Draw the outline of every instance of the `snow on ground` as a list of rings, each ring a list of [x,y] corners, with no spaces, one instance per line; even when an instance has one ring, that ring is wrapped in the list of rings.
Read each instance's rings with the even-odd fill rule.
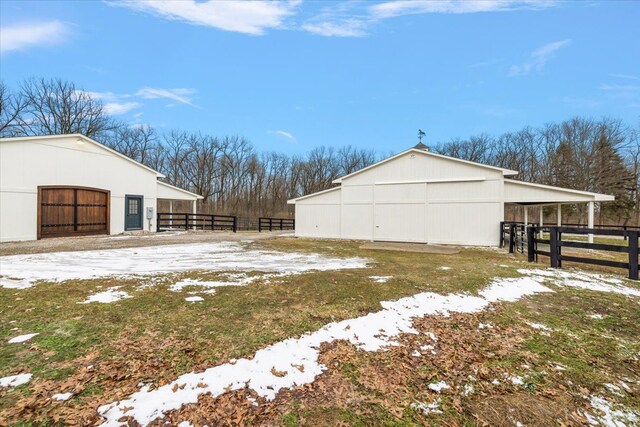
[[[214,271],[245,271],[276,272],[284,274],[296,274],[312,270],[324,271],[366,267],[366,260],[362,258],[339,258],[320,255],[249,249],[236,242],[212,242],[202,243],[86,251],[16,255],[0,257],[0,285],[6,288],[21,289],[31,287],[39,281],[61,282],[73,279],[88,279],[117,276],[126,277],[201,270]]]
[[[439,392],[446,389],[449,389],[450,387],[447,383],[443,381],[438,381],[440,382],[429,384],[428,387],[429,389],[435,392]]]
[[[439,269],[437,270],[442,270],[444,271],[451,270],[451,267],[447,266],[441,266],[437,268]]]
[[[439,398],[428,404],[420,402],[414,402],[409,406],[416,411],[421,411],[424,415],[428,415],[432,413],[437,413],[439,414],[443,412],[439,409],[440,403],[440,398]]]
[[[185,301],[192,302],[197,302],[204,301],[204,298],[203,298],[199,296],[190,296],[192,297],[187,297],[186,296]]]
[[[61,393],[55,394],[51,397],[52,400],[65,401],[69,400],[73,395],[73,393],[69,392],[65,393]]]
[[[0,388],[16,387],[27,383],[31,380],[32,374],[28,373],[22,374],[0,378]]]
[[[522,274],[547,278],[553,281],[555,285],[563,287],[570,287],[603,292],[616,293],[628,296],[633,296],[640,297],[640,290],[623,285],[624,282],[618,278],[603,275],[599,274],[557,269],[521,269],[517,271]]]
[[[369,279],[376,283],[385,283],[393,277],[391,276],[369,276]]]
[[[485,309],[491,302],[514,301],[525,296],[552,291],[541,284],[542,278],[521,277],[495,280],[477,296],[465,294],[453,294],[443,295],[427,292],[393,301],[382,302],[382,310],[356,318],[328,324],[316,332],[306,334],[298,338],[291,338],[274,344],[257,351],[251,359],[244,358],[210,368],[202,372],[193,372],[181,376],[173,382],[152,390],[147,385],[123,400],[102,406],[97,410],[105,419],[104,427],[125,425],[117,420],[124,416],[131,416],[144,427],[167,412],[179,408],[184,404],[197,402],[200,395],[208,393],[215,397],[229,391],[248,388],[265,399],[273,399],[281,389],[310,383],[327,368],[318,362],[320,344],[345,339],[365,351],[376,351],[394,343],[395,337],[402,333],[417,333],[412,324],[414,318],[431,314],[446,316],[450,313],[473,313]]]
[[[623,427],[637,425],[640,423],[640,413],[624,408],[615,409],[614,404],[606,400],[602,397],[596,396],[590,396],[590,404],[596,411],[586,413],[585,416],[590,425],[599,425],[607,427]]]
[[[84,301],[79,303],[86,304],[95,302],[102,303],[110,303],[122,300],[123,299],[131,298],[133,297],[126,292],[117,290],[122,286],[115,286],[117,287],[112,287],[104,291],[91,295]]]
[[[33,334],[28,334],[17,336],[8,340],[8,343],[21,343],[27,341],[36,336],[40,334],[37,333],[31,333]]]

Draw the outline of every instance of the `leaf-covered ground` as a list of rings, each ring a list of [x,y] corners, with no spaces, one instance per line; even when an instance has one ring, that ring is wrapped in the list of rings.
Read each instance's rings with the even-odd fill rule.
[[[144,384],[156,389],[179,376],[253,355],[255,351],[282,340],[316,330],[327,324],[380,310],[380,303],[427,291],[445,294],[456,292],[476,293],[496,277],[518,277],[518,269],[530,266],[520,257],[493,250],[465,249],[458,256],[360,250],[357,243],[282,238],[245,244],[250,248],[343,257],[361,257],[369,260],[369,268],[305,273],[283,277],[269,277],[252,272],[257,278],[246,286],[222,286],[196,303],[185,302],[192,287],[174,293],[169,287],[182,279],[227,280],[226,272],[194,271],[139,278],[107,278],[45,283],[26,289],[0,289],[0,337],[0,378],[26,371],[34,375],[28,384],[0,390],[0,424],[31,425],[70,424],[99,425],[98,406],[128,397]],[[605,415],[599,408],[603,402],[624,415],[640,410],[640,297],[554,286],[554,292],[535,295],[516,302],[501,303],[479,313],[417,318],[413,326],[422,333],[400,335],[399,344],[383,351],[365,352],[346,342],[335,342],[322,347],[321,362],[329,369],[310,384],[282,391],[271,402],[242,389],[215,397],[202,395],[197,404],[186,405],[156,423],[189,421],[194,425],[423,425],[583,425]],[[133,297],[108,304],[78,304],[94,293],[117,286]],[[31,332],[40,334],[23,343],[9,344],[8,339]],[[69,401],[51,400],[53,394],[73,393]],[[376,282],[371,276],[390,277],[386,282]],[[624,286],[638,289],[637,285],[625,280]]]

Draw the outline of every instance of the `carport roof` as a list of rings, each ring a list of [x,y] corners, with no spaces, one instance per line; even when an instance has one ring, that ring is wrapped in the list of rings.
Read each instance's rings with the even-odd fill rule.
[[[158,187],[158,199],[177,200],[199,200],[205,198],[202,196],[188,191],[161,181],[157,181]]]
[[[509,203],[525,205],[534,204],[545,204],[593,202],[601,202],[614,201],[616,197],[609,195],[583,191],[521,181],[504,178],[505,189],[504,191],[505,195],[504,202]]]

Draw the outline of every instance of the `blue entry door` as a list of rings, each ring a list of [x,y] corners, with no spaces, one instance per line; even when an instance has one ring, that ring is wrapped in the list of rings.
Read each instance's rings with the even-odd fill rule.
[[[143,227],[142,217],[143,207],[143,196],[137,196],[125,195],[125,230],[141,230]]]

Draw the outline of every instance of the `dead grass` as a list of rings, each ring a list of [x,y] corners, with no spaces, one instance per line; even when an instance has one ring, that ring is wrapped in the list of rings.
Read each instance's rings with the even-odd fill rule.
[[[492,250],[466,249],[456,256],[357,249],[360,243],[282,238],[252,243],[264,249],[365,257],[372,261],[368,269],[305,273],[241,287],[218,288],[216,294],[195,305],[184,301],[185,293],[169,292],[167,286],[183,278],[219,279],[221,273],[197,272],[138,279],[69,281],[62,284],[42,284],[26,290],[0,289],[0,335],[5,340],[23,333],[39,332],[28,344],[0,344],[0,377],[23,371],[35,374],[31,383],[9,391],[0,391],[0,417],[9,423],[68,422],[83,425],[97,424],[96,406],[125,397],[138,389],[139,382],[160,386],[187,372],[202,370],[234,358],[245,357],[270,343],[318,329],[326,323],[359,316],[380,309],[379,302],[424,292],[476,292],[494,277],[517,276],[517,269],[530,266],[522,258]],[[198,405],[189,405],[168,415],[172,421],[192,420],[194,425],[424,425],[499,425],[496,413],[502,406],[513,408],[515,417],[526,425],[581,424],[577,410],[587,408],[583,395],[590,393],[604,394],[632,408],[638,408],[640,312],[638,301],[618,295],[563,289],[553,294],[540,295],[481,314],[418,319],[416,328],[437,334],[436,354],[411,355],[424,342],[424,336],[402,336],[401,345],[383,352],[365,353],[343,342],[324,347],[321,360],[330,369],[312,384],[280,393],[275,401],[252,404],[243,390],[214,398],[202,395]],[[110,304],[76,304],[91,294],[111,286],[121,286],[135,297]],[[611,396],[601,384],[626,380],[635,391],[622,397]],[[425,415],[411,407],[414,402],[430,403],[439,397],[442,413]],[[546,336],[526,325],[527,321],[543,323],[559,331]],[[428,389],[429,382],[444,380],[453,388],[438,395]],[[53,402],[48,398],[54,393],[72,391],[77,395],[68,402]],[[505,375],[526,375],[526,386],[518,387],[504,380]],[[368,276],[393,276],[387,283],[374,283]],[[475,392],[463,396],[464,387],[472,382]],[[479,322],[494,324],[493,329],[478,329]],[[140,284],[155,282],[145,290],[134,291]],[[603,320],[590,319],[592,313],[603,314]],[[552,368],[557,364],[567,367],[563,372]],[[536,410],[541,418],[537,424],[533,416]],[[499,387],[490,383],[495,379],[501,380]]]

